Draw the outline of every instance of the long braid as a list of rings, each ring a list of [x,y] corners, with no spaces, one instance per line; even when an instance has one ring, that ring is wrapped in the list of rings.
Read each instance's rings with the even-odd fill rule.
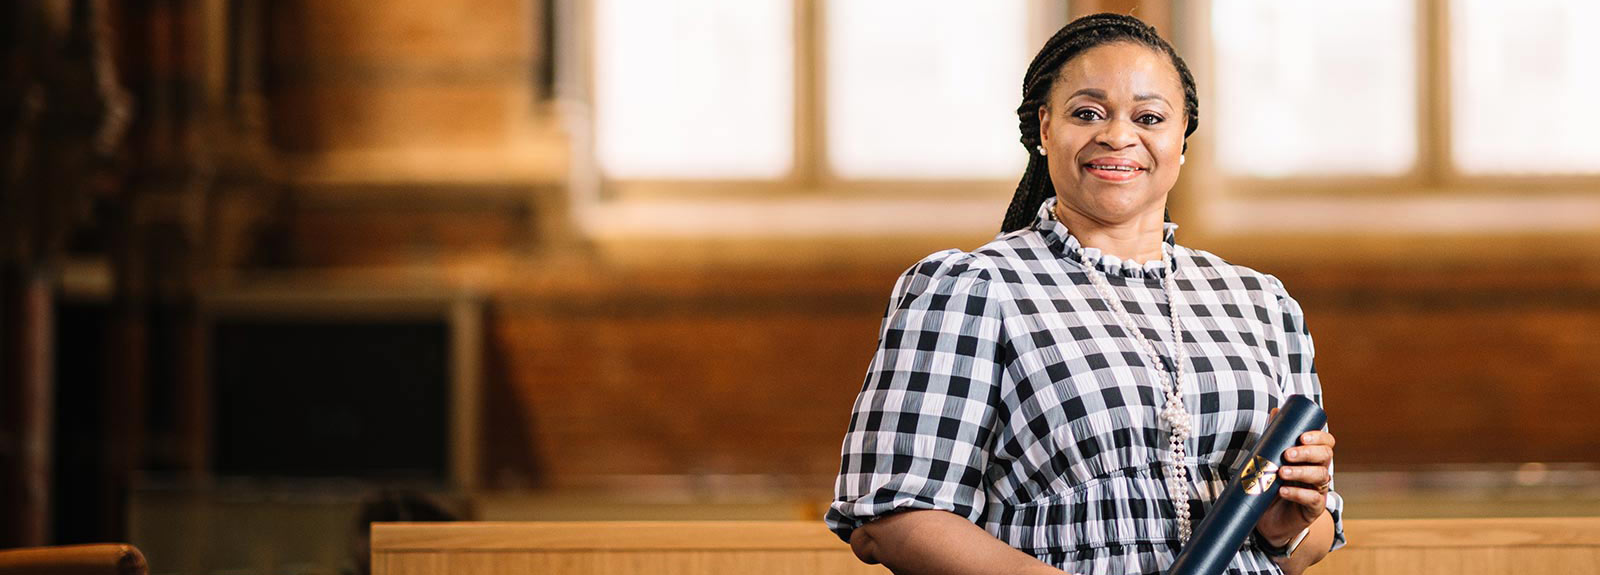
[[[1023,102],[1017,109],[1021,142],[1029,155],[1029,161],[1002,222],[1001,231],[1005,233],[1024,228],[1030,224],[1041,204],[1055,193],[1049,174],[1046,158],[1038,152],[1040,125],[1038,115],[1040,108],[1048,105],[1049,92],[1063,66],[1073,58],[1091,48],[1116,42],[1131,42],[1144,45],[1167,55],[1178,72],[1184,90],[1186,123],[1185,139],[1198,128],[1198,98],[1193,76],[1183,61],[1154,28],[1131,16],[1103,13],[1081,17],[1068,24],[1049,39],[1027,68],[1023,83]]]

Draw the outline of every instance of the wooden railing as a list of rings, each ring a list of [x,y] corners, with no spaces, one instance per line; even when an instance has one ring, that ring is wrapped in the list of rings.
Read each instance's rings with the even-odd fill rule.
[[[1543,574],[1588,575],[1600,574],[1600,518],[1498,518],[1480,519],[1376,520],[1347,522],[1346,531],[1349,544],[1309,571],[1316,574],[1383,575],[1420,574]]]
[[[530,523],[376,524],[371,532],[374,575],[495,574],[815,574],[888,573],[884,568],[860,564],[846,546],[816,522],[598,522]],[[1600,575],[1600,518],[1373,520],[1347,522],[1349,544],[1310,571],[1318,575],[1541,574]]]

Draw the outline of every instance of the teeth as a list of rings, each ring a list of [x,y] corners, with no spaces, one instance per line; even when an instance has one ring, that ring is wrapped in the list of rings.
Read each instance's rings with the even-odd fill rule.
[[[1123,171],[1137,171],[1138,168],[1130,166],[1095,165],[1092,164],[1088,166],[1093,169]]]

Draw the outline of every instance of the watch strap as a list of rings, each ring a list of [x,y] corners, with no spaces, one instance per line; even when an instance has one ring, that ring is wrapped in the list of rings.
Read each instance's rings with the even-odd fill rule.
[[[1286,546],[1280,547],[1275,546],[1264,537],[1257,532],[1253,531],[1252,534],[1256,547],[1262,551],[1271,558],[1276,559],[1285,559],[1293,555],[1293,554],[1307,537],[1310,531],[1310,527],[1308,526],[1292,539]]]

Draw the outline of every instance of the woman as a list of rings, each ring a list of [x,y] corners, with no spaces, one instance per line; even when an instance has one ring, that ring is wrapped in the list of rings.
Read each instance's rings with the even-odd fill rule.
[[[1291,394],[1322,398],[1301,310],[1277,279],[1174,243],[1176,225],[1164,221],[1164,208],[1199,116],[1194,82],[1184,63],[1154,29],[1132,17],[1104,14],[1074,20],[1047,42],[1027,71],[1019,120],[1030,160],[997,240],[973,252],[939,251],[911,267],[897,282],[871,366],[851,419],[828,525],[863,559],[905,573],[1157,573],[1166,569],[1279,405]],[[1230,567],[1230,573],[1298,573],[1343,543],[1340,497],[1330,490],[1334,437],[1314,430],[1285,455],[1280,494]]]

